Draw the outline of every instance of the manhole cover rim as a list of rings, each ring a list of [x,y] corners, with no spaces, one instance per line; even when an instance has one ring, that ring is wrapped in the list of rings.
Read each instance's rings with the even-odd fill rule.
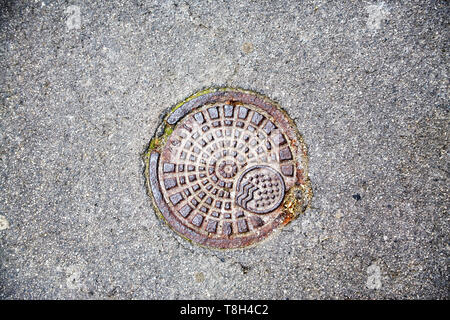
[[[306,147],[294,121],[289,116],[277,103],[263,95],[247,90],[232,88],[214,88],[198,92],[176,105],[165,117],[158,131],[153,138],[147,151],[144,155],[146,184],[156,212],[172,230],[185,239],[198,245],[211,249],[233,249],[251,247],[262,242],[281,229],[309,206],[312,193],[308,176],[308,168]],[[207,104],[220,103],[230,102],[236,105],[249,104],[261,109],[273,118],[278,126],[283,127],[283,132],[288,138],[289,142],[295,144],[296,150],[294,155],[295,163],[299,163],[300,171],[295,173],[298,180],[290,195],[286,195],[281,204],[288,212],[266,224],[255,233],[246,237],[226,238],[211,238],[206,235],[200,234],[180,222],[171,210],[162,193],[158,174],[160,155],[162,149],[179,121],[196,109]],[[301,191],[301,199],[291,196],[298,191]]]

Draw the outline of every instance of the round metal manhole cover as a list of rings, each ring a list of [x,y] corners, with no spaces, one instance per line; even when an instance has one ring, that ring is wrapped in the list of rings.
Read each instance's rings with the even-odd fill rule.
[[[218,248],[240,248],[262,241],[275,230],[288,223],[307,207],[311,195],[306,168],[306,149],[294,123],[281,108],[269,99],[248,91],[232,89],[210,89],[186,99],[169,113],[151,143],[145,157],[147,184],[157,210],[171,227],[182,236],[203,246]]]

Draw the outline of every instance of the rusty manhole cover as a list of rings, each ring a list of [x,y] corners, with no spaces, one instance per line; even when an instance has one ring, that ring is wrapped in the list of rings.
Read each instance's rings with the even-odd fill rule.
[[[248,246],[264,239],[275,230],[288,223],[307,207],[311,194],[306,172],[306,149],[293,121],[273,101],[251,92],[234,89],[209,89],[187,99],[172,110],[164,121],[145,156],[147,184],[159,213],[176,232],[188,239],[204,246],[218,248],[236,248]]]

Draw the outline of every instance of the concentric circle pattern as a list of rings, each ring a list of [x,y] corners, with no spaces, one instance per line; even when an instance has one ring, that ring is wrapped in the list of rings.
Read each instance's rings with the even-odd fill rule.
[[[154,174],[150,173],[152,188],[157,205],[169,224],[178,232],[190,239],[203,245],[220,248],[229,248],[242,247],[260,241],[285,221],[285,212],[282,205],[287,191],[291,188],[299,185],[298,172],[302,172],[299,156],[300,147],[292,123],[279,108],[249,94],[230,92],[221,92],[219,94],[198,98],[177,112],[172,113],[167,119],[167,124],[172,126],[173,131],[162,146],[152,153],[150,170],[154,169]]]

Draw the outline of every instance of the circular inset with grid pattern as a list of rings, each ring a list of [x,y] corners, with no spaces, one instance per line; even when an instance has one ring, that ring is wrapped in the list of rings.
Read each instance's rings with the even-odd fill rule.
[[[187,100],[165,118],[165,133],[154,139],[148,154],[148,182],[158,210],[173,229],[187,238],[202,245],[217,248],[232,248],[243,247],[263,240],[274,230],[290,221],[297,214],[292,211],[292,201],[299,208],[298,201],[304,209],[307,197],[287,197],[294,189],[304,195],[308,186],[305,167],[306,152],[293,122],[277,105],[265,98],[251,93],[237,90],[215,90]]]

